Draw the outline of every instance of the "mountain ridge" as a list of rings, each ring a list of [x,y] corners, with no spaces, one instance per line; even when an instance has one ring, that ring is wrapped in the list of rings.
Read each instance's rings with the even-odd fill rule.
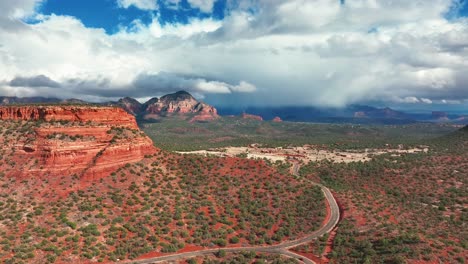
[[[135,99],[128,97],[123,98],[118,101],[117,104],[129,113],[142,119],[154,119],[174,115],[182,116],[186,115],[190,115],[192,121],[206,121],[218,119],[217,109],[212,106],[197,100],[190,94],[185,91],[179,91],[174,93],[165,95],[159,98],[154,97],[142,104]]]
[[[143,103],[131,97],[125,97],[118,100],[100,103],[91,103],[77,99],[68,99],[64,100],[56,98],[0,96],[0,105],[23,104],[81,104],[119,106],[139,120],[159,119],[171,116],[176,116],[194,122],[214,121],[221,116],[229,116],[233,115],[242,117],[243,112],[257,116],[264,120],[272,120],[277,117],[284,121],[299,122],[340,123],[373,124],[407,124],[421,122],[463,124],[468,124],[468,115],[454,115],[441,111],[434,111],[424,114],[419,114],[400,111],[387,107],[380,108],[371,106],[354,104],[341,108],[320,108],[304,106],[280,106],[236,108],[217,108],[194,98],[191,94],[182,90],[177,92],[151,98]]]

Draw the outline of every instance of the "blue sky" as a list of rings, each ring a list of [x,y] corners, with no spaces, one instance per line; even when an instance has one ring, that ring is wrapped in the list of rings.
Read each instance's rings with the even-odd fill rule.
[[[188,23],[191,18],[204,18],[211,17],[218,20],[223,20],[226,11],[226,0],[218,0],[214,2],[213,13],[204,13],[197,8],[193,8],[186,0],[180,0],[179,7],[176,9],[164,4],[164,1],[159,1],[159,6],[157,10],[142,10],[134,6],[127,8],[122,8],[117,4],[115,0],[84,0],[74,1],[52,0],[48,0],[40,6],[40,12],[47,15],[51,14],[73,16],[79,18],[87,27],[104,28],[108,34],[116,33],[121,25],[126,26],[135,20],[140,20],[146,24],[150,23],[153,17],[157,17],[162,24],[169,23]],[[468,0],[460,0],[460,7],[453,14],[449,14],[450,18],[468,16]],[[346,0],[337,0],[344,4]]]
[[[73,97],[94,101],[114,100],[124,96],[131,96],[141,100],[184,89],[201,99],[225,105],[303,105],[337,107],[353,104],[371,103],[409,109],[451,109],[462,111],[468,107],[468,0],[430,0],[424,1],[390,0],[133,0],[20,0],[14,1],[0,1],[0,95]]]
[[[135,20],[139,20],[146,24],[150,23],[155,16],[162,24],[169,23],[182,23],[187,24],[189,19],[198,18],[204,18],[211,17],[219,20],[223,19],[226,6],[226,0],[219,0],[215,2],[212,13],[204,13],[197,8],[193,8],[186,0],[181,0],[177,9],[172,8],[161,1],[157,10],[142,10],[132,5],[127,8],[121,8],[115,0],[84,0],[74,1],[52,0],[48,0],[40,6],[41,13],[48,15],[53,14],[71,16],[79,18],[87,27],[99,28],[103,28],[110,34],[117,32],[120,26],[127,26]]]

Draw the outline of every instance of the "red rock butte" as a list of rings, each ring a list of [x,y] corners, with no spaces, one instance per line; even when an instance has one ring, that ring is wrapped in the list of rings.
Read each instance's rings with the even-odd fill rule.
[[[22,133],[15,139],[2,137],[0,143],[6,144],[5,149],[15,149],[12,153],[12,159],[17,160],[16,164],[22,164],[11,170],[9,174],[13,176],[30,175],[76,175],[82,177],[105,177],[113,171],[126,164],[140,161],[147,155],[155,153],[157,150],[150,139],[139,130],[135,118],[122,109],[117,107],[79,106],[6,106],[0,108],[0,120],[9,121],[40,121],[27,133]]]
[[[277,116],[273,118],[272,121],[275,122],[282,122],[282,119],[279,117]]]
[[[123,109],[116,107],[86,106],[0,106],[0,120],[19,120],[40,121],[44,121],[48,122],[52,121],[93,122],[116,126],[122,126],[130,128],[138,129],[138,128],[135,118],[131,115],[127,114]]]
[[[261,121],[263,121],[263,118],[260,116],[251,114],[243,113],[242,112],[241,118],[246,119]]]

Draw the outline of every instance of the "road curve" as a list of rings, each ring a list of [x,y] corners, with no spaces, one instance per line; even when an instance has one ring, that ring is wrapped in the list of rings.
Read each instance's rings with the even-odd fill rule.
[[[319,229],[299,239],[283,242],[275,245],[267,246],[237,247],[220,248],[199,250],[182,253],[178,253],[157,257],[134,261],[126,261],[126,263],[145,264],[159,263],[165,261],[173,261],[195,257],[214,254],[222,250],[228,253],[236,253],[244,251],[252,251],[260,253],[267,253],[280,254],[287,257],[294,258],[306,264],[314,264],[315,262],[308,258],[290,251],[289,249],[309,242],[323,235],[332,231],[338,223],[340,218],[340,211],[337,203],[329,189],[321,184],[309,181],[320,187],[330,207],[330,217],[325,225],[324,225]],[[295,176],[299,177],[299,164],[294,162],[292,170]]]

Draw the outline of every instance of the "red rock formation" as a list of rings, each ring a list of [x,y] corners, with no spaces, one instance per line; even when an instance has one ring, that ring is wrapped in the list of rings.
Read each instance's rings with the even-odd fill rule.
[[[111,107],[83,106],[60,106],[0,106],[0,120],[29,120],[44,121],[48,122],[53,121],[88,122],[117,126],[122,126],[130,128],[138,129],[135,117],[128,114],[121,108]]]
[[[276,116],[277,117],[273,118],[272,122],[282,122],[283,121],[280,117]]]
[[[29,170],[15,172],[19,174],[30,174],[69,175],[101,177],[107,176],[111,172],[127,163],[138,162],[146,155],[155,153],[156,149],[151,140],[138,129],[134,117],[120,108],[106,107],[56,106],[24,106],[18,107],[13,106],[9,107],[0,107],[0,120],[22,120],[43,121],[44,123],[35,126],[29,134],[23,135],[21,140],[9,143],[8,148],[15,148],[14,152]],[[49,122],[53,120],[74,121],[69,123]]]
[[[119,105],[129,113],[135,116],[139,115],[142,113],[143,109],[143,107],[136,99],[128,97],[126,97],[121,99],[116,103]]]
[[[362,118],[366,117],[366,113],[362,111],[357,111],[359,112],[355,112],[354,115],[355,118]]]
[[[261,116],[255,115],[244,113],[242,113],[241,117],[244,119],[249,119],[254,120],[263,121],[263,118]]]
[[[163,116],[172,115],[176,114],[183,115],[190,114],[199,115],[199,117],[195,117],[195,119],[204,120],[213,120],[219,118],[216,108],[202,102],[197,101],[193,96],[186,92],[181,91],[176,93],[163,96],[158,100],[154,98],[148,102],[144,104],[145,108],[146,117]]]

